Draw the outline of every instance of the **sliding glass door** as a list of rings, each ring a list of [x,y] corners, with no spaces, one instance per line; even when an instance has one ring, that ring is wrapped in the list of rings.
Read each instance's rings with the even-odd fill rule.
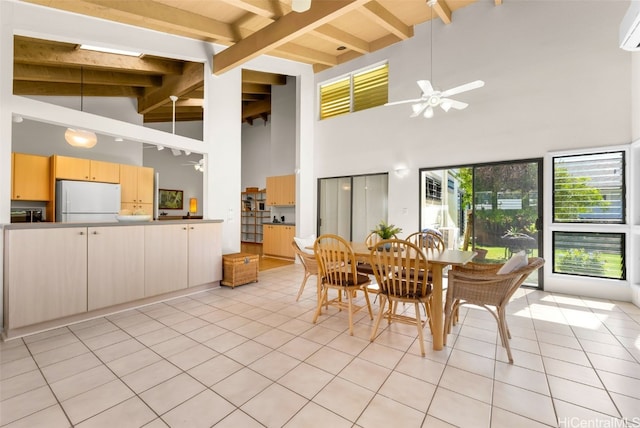
[[[369,232],[382,220],[387,220],[388,205],[388,174],[378,174],[319,179],[318,206],[318,235],[327,233],[336,234],[350,241],[364,241]]]
[[[476,261],[491,263],[504,263],[514,252],[525,251],[530,256],[542,255],[542,234],[540,233],[542,216],[541,193],[542,159],[530,160],[472,165],[433,170],[421,169],[421,191],[420,224],[422,229],[431,228],[439,230],[443,233],[447,247],[477,251]],[[541,280],[535,272],[527,281],[527,285],[542,287]]]

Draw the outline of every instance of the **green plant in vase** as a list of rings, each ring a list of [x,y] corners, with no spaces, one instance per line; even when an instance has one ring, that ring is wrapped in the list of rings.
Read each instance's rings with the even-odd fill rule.
[[[371,231],[375,233],[382,239],[389,239],[393,238],[403,231],[402,229],[392,224],[387,224],[384,220],[380,220],[382,221],[377,225],[377,227]]]

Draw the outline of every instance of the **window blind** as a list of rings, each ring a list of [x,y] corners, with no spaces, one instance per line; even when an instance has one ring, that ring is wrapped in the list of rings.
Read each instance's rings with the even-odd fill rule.
[[[373,107],[383,105],[388,101],[388,63],[376,68],[353,75],[353,111],[359,111]]]
[[[624,252],[625,244],[624,239],[626,235],[619,233],[575,232],[561,232],[555,231],[553,235],[553,272],[577,275],[617,279],[625,279],[625,257]]]
[[[326,85],[320,86],[320,118],[323,119],[347,113],[349,113],[351,108],[350,101],[350,78],[348,77]]]

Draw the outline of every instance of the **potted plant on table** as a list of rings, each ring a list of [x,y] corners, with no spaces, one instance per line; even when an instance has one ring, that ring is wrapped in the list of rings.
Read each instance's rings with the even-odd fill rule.
[[[389,239],[396,237],[400,233],[402,232],[402,229],[392,224],[388,224],[382,219],[375,229],[372,230],[372,232],[377,234],[382,240]],[[388,245],[388,249],[390,248],[390,244],[386,244]]]

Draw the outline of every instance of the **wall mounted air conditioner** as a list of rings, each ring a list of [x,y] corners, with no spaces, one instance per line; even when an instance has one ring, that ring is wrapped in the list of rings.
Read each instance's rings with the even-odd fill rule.
[[[640,1],[634,0],[631,4],[620,25],[620,47],[625,50],[630,51],[640,51]]]

